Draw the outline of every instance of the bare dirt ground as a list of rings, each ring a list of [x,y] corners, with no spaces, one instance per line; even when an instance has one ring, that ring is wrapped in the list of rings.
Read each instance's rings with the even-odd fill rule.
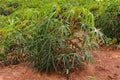
[[[79,69],[74,72],[69,75],[71,75],[70,80],[120,80],[120,50],[114,50],[102,49],[99,51],[94,51],[94,64],[92,65],[87,65],[85,70],[82,70],[82,71]],[[1,67],[0,70],[0,80],[66,80],[65,77],[54,73],[54,72],[50,74],[44,74],[46,73],[41,74],[37,72],[34,71],[23,63],[20,63],[22,64],[7,66],[9,67]]]

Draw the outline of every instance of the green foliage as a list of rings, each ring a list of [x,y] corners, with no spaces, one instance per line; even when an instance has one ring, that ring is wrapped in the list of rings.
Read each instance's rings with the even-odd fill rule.
[[[61,71],[68,76],[65,77],[69,78],[69,73],[70,73],[72,69],[76,69],[76,67],[83,65],[83,63],[91,62],[92,58],[92,54],[91,50],[92,50],[94,46],[98,46],[97,42],[98,43],[101,42],[102,36],[104,34],[100,33],[100,30],[95,28],[95,27],[100,28],[105,35],[104,39],[106,44],[109,45],[120,40],[120,26],[119,28],[120,22],[120,0],[100,0],[102,1],[94,0],[0,0],[0,61],[4,62],[6,66],[7,65],[12,64],[16,64],[27,59],[33,64],[34,68],[41,72],[43,71],[48,72],[52,70],[59,71]],[[95,80],[97,79],[93,76],[92,75],[91,79]],[[120,43],[117,47],[119,49],[120,47]]]
[[[26,1],[18,0],[1,0],[0,3],[0,53],[2,53],[6,55],[8,55],[8,51],[9,53],[12,49],[13,51],[14,45],[22,46],[22,50],[26,50],[24,48],[24,44],[31,39],[32,39],[32,35],[36,34],[36,30],[40,27],[38,26],[41,25],[43,21],[42,20],[50,15],[51,12],[53,10],[57,7],[58,3],[60,5],[65,5],[63,4],[69,3],[68,5],[64,7],[64,8],[68,6],[71,8],[63,14],[62,14],[60,18],[63,16],[64,17],[69,17],[66,20],[71,20],[71,21],[69,21],[70,25],[76,21],[78,16],[80,17],[82,21],[79,21],[87,25],[87,28],[90,24],[90,26],[94,26],[94,22],[93,18],[92,20],[91,19],[94,16],[90,13],[90,15],[89,13],[89,11],[83,8],[80,8],[81,12],[82,10],[83,12],[84,13],[77,12],[80,11],[75,8],[80,7],[80,5],[83,5],[87,3],[87,1],[81,0],[77,0],[81,3],[77,3],[76,1],[70,0],[69,2],[66,0],[60,1],[62,0],[50,0],[52,1],[46,0],[29,0],[31,1],[25,0]],[[86,17],[91,17],[90,18],[88,21],[87,19],[83,19],[85,18],[78,15],[82,14],[80,15],[85,14],[83,13],[89,14],[88,16],[87,14]],[[58,12],[60,11],[59,7],[58,7],[54,16],[55,17],[60,14],[64,12]],[[71,4],[77,7],[72,8]],[[51,10],[51,8],[54,4],[54,9]],[[77,14],[74,15],[74,10]],[[73,22],[72,22],[72,19],[76,19]],[[66,23],[65,21],[64,19],[64,23]],[[19,47],[17,47],[18,49],[19,51]],[[58,24],[62,25],[61,23]],[[69,16],[66,15],[70,14],[69,15]],[[79,24],[83,25],[80,23],[79,23]],[[56,21],[55,23],[57,24]],[[77,28],[79,27],[74,27]],[[50,12],[48,12],[49,10]],[[76,26],[76,23],[75,24]]]
[[[120,39],[120,25],[119,27],[120,23],[120,3],[117,1],[113,1],[109,2],[106,2],[106,4],[103,9],[102,7],[103,10],[102,13],[98,14],[98,16],[96,16],[96,22],[95,23],[97,27],[101,28],[102,32],[108,37],[114,39],[112,38],[116,38],[118,41],[119,43]]]
[[[3,58],[4,60],[5,55],[4,54],[0,54],[0,62]]]
[[[34,28],[35,28],[36,23],[40,24],[41,22],[42,17],[44,17],[45,16],[44,13],[49,9],[49,6],[47,4],[43,6],[43,3],[44,1],[43,2],[40,2],[41,1],[35,0],[34,2],[36,3],[32,3],[30,5],[28,5],[29,4],[29,1],[25,1],[24,3],[23,1],[20,0],[17,0],[15,1],[13,0],[13,1],[7,1],[7,0],[5,0],[0,2],[0,53],[3,53],[6,56],[6,58],[8,58],[7,55],[11,54],[10,55],[15,55],[13,57],[16,56],[16,57],[22,54],[19,54],[20,52],[19,51],[22,51],[18,49],[21,49],[24,50],[24,47],[23,46],[25,42],[31,38],[31,34],[33,34],[34,33]],[[11,59],[12,58],[12,56],[11,56],[11,58],[8,59],[4,59],[8,61],[5,61],[5,62],[9,62],[9,59],[11,64],[11,61],[13,61],[13,63],[17,63],[19,61],[19,57],[15,59],[18,59],[18,60],[16,60],[14,61],[14,59],[13,60]],[[48,7],[48,9],[47,8],[45,9],[43,7]],[[12,13],[9,13],[9,10],[10,10],[10,12],[12,12]],[[16,49],[15,51],[14,51],[14,47]],[[17,52],[17,53],[14,53],[14,52]],[[18,50],[18,52],[16,50]],[[17,62],[14,62],[17,61]],[[42,4],[40,5],[40,4]],[[18,46],[20,46],[18,47]],[[11,53],[11,52],[13,52]],[[35,1],[36,1],[36,2]],[[29,14],[28,14],[29,13]],[[17,47],[16,46],[17,46]],[[16,47],[16,48],[15,47]],[[17,49],[16,49],[17,48]],[[13,54],[12,53],[13,53]],[[8,63],[7,64],[8,64]]]
[[[57,4],[56,3],[47,13],[48,15],[43,19],[41,24],[39,25],[35,31],[36,33],[32,35],[32,37],[26,44],[30,61],[33,63],[35,68],[39,70],[37,71],[44,71],[48,72],[54,69],[55,71],[59,71],[60,70],[65,71],[65,74],[69,74],[68,73],[71,69],[75,69],[77,66],[81,65],[85,62],[90,62],[92,57],[91,51],[93,47],[98,43],[95,42],[98,42],[102,35],[94,26],[94,18],[91,12],[90,12],[86,9],[84,7],[78,6],[74,6],[70,4],[63,5]]]

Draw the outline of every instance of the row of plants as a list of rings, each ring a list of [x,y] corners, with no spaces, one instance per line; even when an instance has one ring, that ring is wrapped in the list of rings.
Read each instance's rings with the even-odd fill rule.
[[[120,44],[120,25],[119,27],[120,23],[120,0],[106,0],[104,1],[96,3],[98,4],[92,5],[94,6],[90,8],[90,11],[94,14],[95,18],[95,26],[100,29],[101,29],[101,30],[106,37],[105,40],[106,44],[111,45],[115,44],[119,46]]]
[[[1,1],[0,6],[1,9],[0,14],[1,12],[0,19],[0,45],[1,43],[0,50],[1,56],[5,56],[10,58],[9,59],[5,59],[7,64],[5,65],[12,64],[13,64],[17,62],[18,63],[20,61],[18,56],[20,55],[16,53],[16,52],[19,52],[15,50],[19,50],[21,54],[22,51],[23,53],[23,49],[21,50],[21,47],[23,48],[23,46],[20,45],[23,45],[27,38],[29,39],[31,36],[29,35],[33,32],[34,34],[34,29],[37,29],[37,26],[35,26],[37,23],[40,24],[42,19],[45,15],[43,14],[51,7],[48,7],[52,5],[44,5],[44,0],[42,1],[34,0],[34,3],[28,4],[30,3],[29,1],[25,1],[17,0],[18,1],[11,0],[7,1],[9,0],[3,0],[5,1]],[[9,14],[8,13],[8,12],[13,12]],[[13,54],[14,52],[15,51],[15,53],[16,54]],[[15,59],[18,58],[17,60]],[[39,5],[40,4],[42,5]]]

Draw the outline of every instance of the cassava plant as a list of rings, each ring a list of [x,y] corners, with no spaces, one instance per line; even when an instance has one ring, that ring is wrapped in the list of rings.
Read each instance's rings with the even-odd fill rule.
[[[71,69],[74,69],[80,65],[83,65],[83,63],[90,62],[92,58],[92,54],[91,51],[94,46],[98,46],[96,42],[98,42],[102,35],[94,26],[94,18],[93,14],[83,7],[79,6],[73,6],[70,4],[63,5],[61,4],[56,4],[45,14],[47,14],[45,18],[42,21],[40,25],[35,24],[37,25],[35,32],[30,40],[26,42],[26,50],[29,56],[29,59],[36,69],[41,72],[41,71],[45,71],[48,72],[52,70],[59,71],[61,70],[66,73],[65,74],[69,75]]]
[[[103,10],[102,13],[99,14],[98,17],[97,16],[95,21],[96,27],[102,28],[101,29],[101,31],[108,37],[113,39],[116,38],[117,39],[117,43],[119,43],[120,41],[120,25],[119,27],[120,23],[120,2],[117,2],[120,0],[115,0],[107,2],[106,3],[106,4],[103,9],[102,7]]]
[[[68,75],[66,76],[69,77],[70,70],[76,68],[80,65],[83,65],[83,63],[90,62],[92,59],[92,53],[91,51],[94,46],[97,46],[97,42],[98,42],[102,35],[94,26],[94,17],[92,13],[88,10],[82,6],[86,4],[87,1],[83,0],[79,0],[75,1],[71,0],[67,1],[67,0],[60,1],[54,0],[49,1],[47,0],[24,0],[26,1],[18,0],[2,0],[0,3],[0,50],[1,52],[6,54],[0,54],[1,57],[5,56],[4,61],[8,64],[15,64],[21,62],[22,59],[23,61],[25,56],[23,51],[26,51],[28,58],[34,66],[38,71],[44,71],[48,72],[52,70],[58,71],[63,70],[61,71]],[[82,1],[78,4],[77,1]],[[51,6],[54,5],[53,7]]]
[[[0,60],[6,64],[4,65],[15,64],[21,62],[21,59],[22,61],[24,57],[20,55],[22,55],[24,54],[20,52],[22,51],[23,53],[24,49],[24,42],[30,38],[32,37],[28,34],[32,34],[35,32],[33,31],[35,27],[34,28],[35,23],[39,23],[40,25],[40,21],[42,17],[40,16],[44,16],[43,14],[47,9],[48,8],[44,9],[42,7],[43,7],[43,3],[44,1],[41,2],[37,0],[34,0],[34,3],[31,3],[29,1],[25,1],[17,0],[16,1],[12,0],[4,0],[0,1],[0,52],[1,58]],[[28,4],[29,2],[29,5],[26,4]],[[44,12],[42,11],[44,10]],[[3,56],[4,54],[4,58]]]

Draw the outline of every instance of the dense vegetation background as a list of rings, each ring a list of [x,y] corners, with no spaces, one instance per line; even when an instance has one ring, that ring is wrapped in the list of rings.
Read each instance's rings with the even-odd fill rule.
[[[114,43],[118,45],[119,48],[120,36],[120,0],[99,0],[101,1],[95,0],[0,0],[0,60],[6,65],[12,64],[16,64],[22,61],[29,61],[35,65],[33,66],[39,70],[37,71],[44,71],[48,72],[51,70],[62,70],[66,74],[68,74],[70,70],[75,68],[80,65],[82,65],[86,62],[90,62],[92,59],[92,54],[91,50],[96,46],[98,47],[99,44],[105,44],[110,45]]]

